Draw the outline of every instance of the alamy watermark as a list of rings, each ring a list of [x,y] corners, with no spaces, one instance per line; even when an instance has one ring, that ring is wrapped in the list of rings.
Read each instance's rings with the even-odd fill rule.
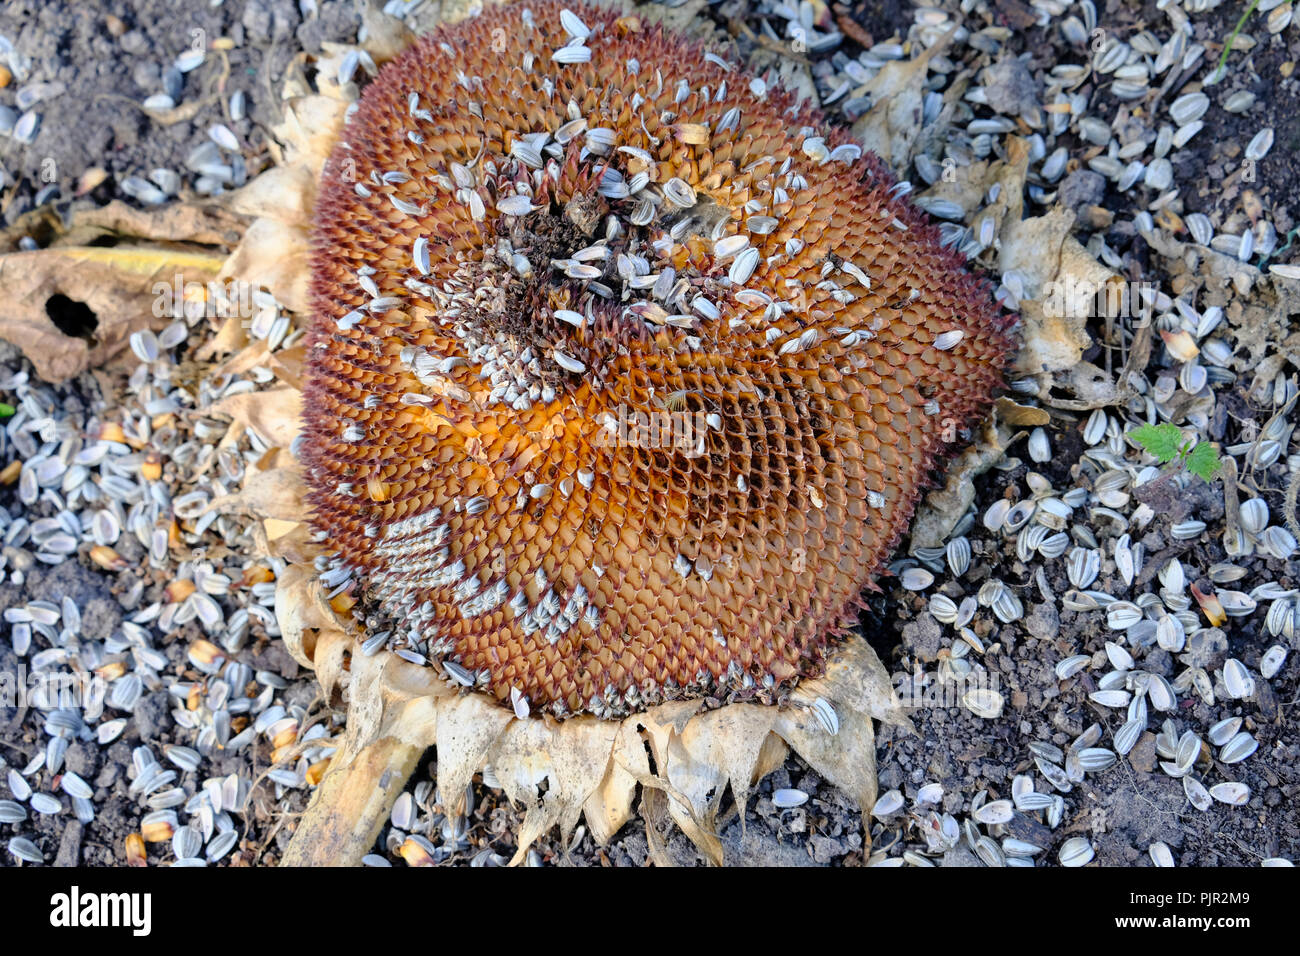
[[[154,296],[152,311],[156,318],[196,318],[222,319],[234,317],[249,319],[262,308],[255,300],[256,286],[235,278],[225,283],[213,280],[207,282],[187,281],[182,274],[176,273],[171,282],[161,281],[154,283],[151,290]]]
[[[1121,318],[1134,321],[1135,325],[1149,321],[1152,306],[1159,296],[1159,287],[1155,282],[1110,280],[1099,283],[1067,275],[1062,280],[1045,283],[1041,298],[1044,315],[1060,318],[1065,316]]]
[[[704,455],[706,436],[709,427],[709,417],[704,411],[651,411],[631,410],[620,404],[614,411],[606,412],[602,423],[603,427],[597,437],[596,444],[603,447],[629,447],[670,450],[690,459]]]
[[[894,674],[891,681],[900,704],[903,709],[954,708],[965,707],[972,692],[989,691],[1000,693],[1000,677],[979,668],[963,675],[951,674],[943,678],[918,668],[910,673],[905,671]]]
[[[42,711],[69,709],[92,711],[101,708],[107,689],[107,680],[93,673],[54,672],[45,670],[28,671],[25,665],[20,664],[15,670],[0,670],[0,708],[31,708]]]

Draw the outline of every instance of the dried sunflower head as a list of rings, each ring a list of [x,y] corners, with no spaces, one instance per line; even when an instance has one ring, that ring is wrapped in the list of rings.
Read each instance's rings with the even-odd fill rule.
[[[603,10],[541,2],[500,8],[416,42],[369,85],[327,167],[318,205],[302,453],[315,522],[340,560],[326,583],[356,587],[406,660],[440,661],[453,678],[485,689],[520,713],[617,715],[677,697],[778,699],[798,679],[819,674],[829,642],[854,620],[860,591],[873,585],[936,463],[986,409],[1014,350],[1013,325],[875,158],[792,96],[665,32]]]

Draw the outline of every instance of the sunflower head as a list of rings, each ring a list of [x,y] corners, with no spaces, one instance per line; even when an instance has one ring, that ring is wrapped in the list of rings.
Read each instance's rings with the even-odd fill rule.
[[[314,521],[339,559],[326,583],[355,590],[394,651],[507,702],[516,712],[615,716],[678,697],[777,700],[800,679],[820,674],[829,644],[854,620],[859,596],[881,571],[935,465],[986,410],[1015,347],[1012,324],[876,158],[795,98],[691,43],[613,12],[546,1],[501,7],[415,42],[368,86],[327,166],[316,215],[303,455]]]

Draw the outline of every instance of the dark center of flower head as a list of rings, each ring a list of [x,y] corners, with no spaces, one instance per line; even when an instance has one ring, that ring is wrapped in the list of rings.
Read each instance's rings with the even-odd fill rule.
[[[829,645],[854,620],[859,594],[882,568],[937,460],[986,409],[1014,347],[1011,324],[876,160],[787,94],[680,39],[609,12],[544,3],[501,8],[417,42],[368,87],[328,167],[318,206],[304,452],[316,525],[337,558],[320,562],[329,588],[356,590],[368,629],[364,653],[384,645],[526,712],[612,716],[672,697],[779,699],[799,678],[819,674]]]

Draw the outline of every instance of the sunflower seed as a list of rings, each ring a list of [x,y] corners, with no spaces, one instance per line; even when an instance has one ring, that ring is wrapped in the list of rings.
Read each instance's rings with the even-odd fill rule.
[[[1263,677],[1270,679],[1278,673],[1285,662],[1288,654],[1288,649],[1280,645],[1272,645],[1261,658],[1260,671]]]
[[[1090,773],[1103,771],[1116,763],[1117,758],[1115,753],[1105,748],[1086,748],[1078,752],[1078,759],[1083,770]]]
[[[1044,847],[1025,841],[1012,838],[1007,838],[1002,841],[1001,846],[1003,853],[1008,857],[1031,857],[1043,852]]]
[[[203,841],[199,832],[189,825],[185,825],[176,829],[172,838],[172,846],[173,852],[178,860],[186,860],[196,857],[202,848]]]
[[[566,8],[561,10],[560,17],[561,25],[570,37],[585,40],[591,35],[591,31],[575,13]]]
[[[1101,553],[1094,549],[1075,548],[1071,553],[1067,566],[1067,573],[1072,585],[1081,590],[1090,586],[1096,579],[1099,573],[1101,564]]]
[[[1122,690],[1099,690],[1089,694],[1089,699],[1102,706],[1116,708],[1127,707],[1130,697],[1129,692]]]
[[[497,202],[496,209],[504,215],[514,217],[525,216],[536,209],[529,197],[520,195],[506,196]]]
[[[1297,549],[1297,540],[1286,527],[1278,526],[1273,526],[1266,529],[1261,537],[1261,543],[1270,554],[1282,561],[1290,559]]]
[[[1258,747],[1258,741],[1247,732],[1241,732],[1234,735],[1220,750],[1219,758],[1223,763],[1232,764],[1243,761],[1253,754]]]
[[[987,825],[1001,824],[1010,822],[1013,817],[1013,808],[1010,800],[998,800],[982,805],[971,814],[976,820]]]
[[[800,790],[787,788],[774,791],[772,798],[773,805],[780,809],[790,809],[798,807],[807,802],[808,794]]]
[[[945,549],[945,557],[949,568],[953,575],[957,577],[964,575],[970,565],[971,557],[971,550],[968,538],[961,536],[949,541]]]
[[[1129,720],[1115,733],[1114,737],[1116,750],[1123,755],[1127,755],[1133,748],[1145,728],[1145,720]]]
[[[1252,696],[1255,690],[1254,681],[1249,672],[1241,662],[1234,658],[1230,658],[1225,662],[1222,672],[1224,685],[1229,695],[1235,699],[1242,699]]]
[[[1169,105],[1169,115],[1177,126],[1182,127],[1199,119],[1204,115],[1210,104],[1209,97],[1203,93],[1196,92],[1180,96]]]
[[[903,807],[904,799],[900,791],[892,789],[879,796],[872,810],[872,816],[883,817],[891,815]]]
[[[230,129],[222,123],[212,124],[208,132],[209,138],[221,148],[229,152],[236,153],[240,152],[240,145],[238,140]]]
[[[16,858],[24,862],[37,863],[43,863],[45,858],[37,846],[30,839],[23,837],[12,837],[8,844],[9,852]]]
[[[900,581],[905,590],[920,591],[925,589],[934,583],[934,575],[923,568],[907,568],[900,577]]]
[[[1078,837],[1073,837],[1063,843],[1058,853],[1058,858],[1062,866],[1071,867],[1082,867],[1091,862],[1095,855],[1095,850],[1091,844],[1086,838]]]
[[[1126,649],[1112,641],[1106,641],[1105,646],[1106,654],[1112,666],[1119,670],[1129,670],[1133,668],[1135,663],[1133,658]]]
[[[552,53],[552,59],[556,62],[562,64],[574,64],[590,62],[592,50],[584,45],[577,43],[560,48]]]
[[[1185,631],[1181,621],[1175,615],[1165,615],[1156,622],[1156,638],[1158,646],[1164,650],[1176,653],[1181,651],[1185,642]]]
[[[1170,530],[1171,536],[1177,540],[1190,540],[1198,537],[1205,531],[1206,523],[1195,519],[1174,523]]]
[[[1004,705],[1004,698],[1001,693],[991,688],[973,688],[965,693],[962,698],[963,704],[976,716],[987,719],[995,719],[1000,716]]]
[[[749,239],[745,236],[737,234],[726,237],[715,242],[713,252],[715,258],[721,260],[737,255],[749,246]]]
[[[1249,800],[1251,793],[1250,789],[1246,784],[1238,782],[1226,782],[1209,787],[1209,795],[1215,800],[1233,806],[1242,806]]]
[[[49,794],[43,793],[34,793],[30,798],[29,803],[32,809],[38,813],[48,815],[57,814],[62,812],[63,807],[61,802],[55,797]]]
[[[1190,776],[1183,776],[1183,784],[1185,795],[1195,808],[1203,812],[1208,810],[1212,804],[1212,799],[1209,793],[1203,785]]]
[[[728,277],[731,282],[736,285],[742,285],[749,280],[758,264],[760,257],[757,249],[750,247],[741,252],[729,268]]]
[[[931,596],[929,603],[929,609],[932,616],[941,623],[952,624],[957,620],[958,607],[951,599],[939,592]]]
[[[1239,717],[1231,717],[1218,721],[1209,728],[1208,735],[1210,742],[1216,746],[1221,746],[1227,743],[1239,731],[1243,719]]]
[[[1055,668],[1055,672],[1058,680],[1065,680],[1080,672],[1089,663],[1090,659],[1087,655],[1075,655],[1058,662]]]
[[[1262,160],[1269,153],[1274,141],[1274,129],[1269,127],[1261,130],[1252,138],[1245,151],[1245,158],[1254,161]]]
[[[1177,706],[1177,699],[1172,687],[1162,675],[1152,675],[1147,688],[1147,694],[1153,707],[1157,710],[1163,712],[1172,712]]]
[[[208,862],[214,863],[225,857],[238,841],[238,833],[232,829],[216,835],[209,842],[205,855]]]
[[[67,771],[62,775],[60,786],[69,796],[90,800],[93,796],[93,790],[80,776],[73,772]]]
[[[1016,808],[1021,811],[1027,813],[1046,809],[1052,805],[1053,799],[1051,795],[1032,791],[1028,791],[1017,795],[1013,798]]]
[[[1117,601],[1107,607],[1106,612],[1108,626],[1114,630],[1126,630],[1132,627],[1142,620],[1143,614],[1142,610],[1136,605],[1126,601]]]

